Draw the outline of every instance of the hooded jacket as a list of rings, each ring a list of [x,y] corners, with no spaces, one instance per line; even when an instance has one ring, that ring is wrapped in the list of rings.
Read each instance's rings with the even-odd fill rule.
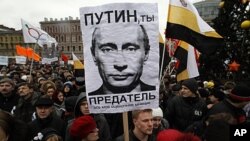
[[[96,121],[97,127],[99,130],[98,135],[99,133],[99,137],[98,141],[110,141],[111,139],[109,125],[108,126],[107,121],[104,115],[102,114],[91,114],[91,117],[92,115],[95,121]],[[82,100],[86,99],[86,94],[85,92],[81,92],[77,99],[74,111],[75,118],[82,116],[83,116],[83,115],[80,109],[80,104],[82,101]],[[70,137],[69,132],[69,131],[74,119],[68,122],[67,131],[65,136],[65,140],[69,141],[73,141],[74,140]]]

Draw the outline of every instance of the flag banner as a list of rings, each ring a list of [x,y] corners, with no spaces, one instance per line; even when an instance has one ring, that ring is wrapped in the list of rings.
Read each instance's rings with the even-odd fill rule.
[[[73,65],[74,65],[74,61],[72,60],[68,60],[68,64]]]
[[[0,65],[3,65],[8,66],[8,56],[0,56]]]
[[[16,45],[16,54],[20,56],[27,56],[27,53],[26,48],[19,45]]]
[[[55,39],[56,38],[51,37],[48,33],[39,28],[34,26],[27,22],[22,19],[21,21],[22,23],[22,28],[24,40],[25,43],[36,43],[41,47],[50,47],[57,46],[58,43],[57,42]]]
[[[159,101],[159,33],[158,10],[157,3],[112,3],[98,6],[86,7],[80,8],[80,19],[83,41],[84,39],[84,55],[85,79],[87,98],[89,105],[90,113],[115,113],[128,111],[145,108],[154,108],[158,107]]]
[[[16,64],[26,64],[27,58],[23,56],[15,56]]]
[[[27,46],[26,53],[27,51],[27,56],[29,59],[33,59],[31,58],[35,59],[33,60],[39,62],[41,57],[36,53],[34,52],[32,48],[28,47]]]
[[[69,60],[68,56],[63,53],[61,53],[61,57],[62,61],[67,62]]]
[[[74,63],[74,69],[84,69],[84,64],[78,59],[76,55],[72,52],[72,56]]]
[[[190,44],[194,47],[200,52],[206,54],[211,54],[215,52],[216,51],[218,47],[222,47],[224,43],[222,37],[199,16],[198,12],[192,3],[189,2],[189,0],[170,0],[169,12],[166,31],[166,38],[170,38],[182,40]]]
[[[165,46],[164,42],[165,40],[161,37],[163,36],[159,35],[159,44],[160,60],[160,69],[161,73],[160,71],[160,76],[163,76],[165,71],[166,71],[167,66],[169,63],[171,59],[169,55],[168,51],[165,47],[164,44]]]
[[[174,56],[174,52],[175,52],[178,46],[179,42],[179,40],[178,39],[166,38],[166,47],[170,57],[173,57]]]
[[[178,59],[177,74],[176,73],[177,81],[179,81],[184,80],[189,78],[193,78],[199,76],[198,68],[196,60],[195,51],[195,50],[192,45],[189,44],[183,41],[179,41],[179,44],[175,52],[174,57],[176,57]]]

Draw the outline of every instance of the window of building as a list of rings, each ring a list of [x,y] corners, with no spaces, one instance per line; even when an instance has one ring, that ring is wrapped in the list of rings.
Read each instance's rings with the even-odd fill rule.
[[[66,35],[66,42],[70,42],[70,35]]]
[[[82,47],[81,46],[77,47],[80,49],[77,50],[81,51],[82,49]]]
[[[65,42],[64,37],[62,34],[61,38],[61,42]]]
[[[72,35],[72,42],[76,42],[76,35]]]
[[[73,51],[75,51],[75,46],[73,46]]]
[[[70,46],[67,46],[67,51],[70,51]]]
[[[81,36],[78,36],[78,40],[79,42],[82,41],[81,38]]]

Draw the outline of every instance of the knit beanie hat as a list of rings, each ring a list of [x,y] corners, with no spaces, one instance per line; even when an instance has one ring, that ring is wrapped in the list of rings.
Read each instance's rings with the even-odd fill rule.
[[[49,97],[45,97],[41,96],[42,97],[39,97],[35,104],[35,106],[52,106],[53,104],[52,98],[51,100]]]
[[[214,95],[214,97],[218,98],[219,101],[222,101],[224,99],[225,95],[223,92],[218,89],[215,89],[211,91],[211,95]]]
[[[182,85],[186,86],[190,91],[196,94],[198,89],[198,85],[197,81],[193,78],[189,79],[187,79],[182,82]]]
[[[209,91],[203,88],[199,88],[201,89],[198,89],[198,91],[201,97],[205,98],[209,96]]]
[[[12,85],[12,86],[16,86],[15,85],[14,81],[9,78],[3,78],[0,80],[0,84],[7,82],[8,83]]]
[[[96,130],[96,123],[92,116],[86,115],[84,116],[82,116],[74,120],[70,129],[70,134],[73,138],[78,139],[83,139],[87,137],[89,133],[91,133],[95,128]]]
[[[73,84],[71,81],[68,81],[64,83],[64,87],[67,86],[70,88],[72,88]]]
[[[167,129],[165,130],[164,130],[158,133],[157,137],[157,141],[174,141],[181,137],[181,136],[184,134],[179,131],[174,129]]]
[[[249,86],[244,83],[238,83],[240,84],[236,84],[236,85],[232,90],[230,94],[228,95],[230,99],[235,100],[240,102],[249,101],[250,101],[250,86]]]
[[[159,106],[158,108],[152,109],[152,113],[153,117],[163,117],[163,113],[161,108]]]
[[[201,141],[201,139],[197,136],[190,133],[184,133],[174,129],[167,129],[165,130],[164,130],[158,133],[157,137],[157,141]]]
[[[60,136],[59,133],[59,132],[52,128],[46,128],[44,129],[40,132],[36,135],[38,136],[35,136],[33,140],[36,141],[45,141],[50,137],[54,135]]]

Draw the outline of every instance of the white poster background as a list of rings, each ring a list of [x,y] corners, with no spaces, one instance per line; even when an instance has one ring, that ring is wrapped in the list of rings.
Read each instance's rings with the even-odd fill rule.
[[[3,65],[8,66],[8,56],[0,56],[0,65]]]
[[[99,6],[87,7],[80,8],[80,17],[82,33],[83,37],[84,49],[85,80],[86,87],[86,91],[88,99],[90,111],[92,113],[112,113],[123,112],[132,110],[136,109],[151,108],[158,107],[159,95],[158,89],[159,89],[159,50],[159,36],[158,11],[156,3],[116,3],[112,4],[108,4]],[[145,83],[156,87],[155,91],[142,92],[134,93],[112,94],[101,95],[95,96],[89,96],[88,93],[93,91],[99,88],[102,84],[102,79],[101,79],[96,65],[95,64],[90,50],[93,30],[98,26],[111,26],[117,24],[123,25],[125,27],[129,25],[134,26],[140,24],[144,26],[147,33],[149,37],[149,42],[150,46],[149,57],[145,63],[143,69],[141,80]],[[116,11],[130,11],[130,14],[135,14],[132,12],[136,11],[137,20],[135,23],[133,20],[127,21],[129,20],[115,22],[114,17],[114,12]],[[116,30],[115,28],[110,28],[110,34]],[[112,40],[122,40],[121,38],[117,37]],[[107,14],[102,14],[108,11],[114,11]],[[98,15],[99,19],[94,16]],[[128,33],[128,37],[132,33]],[[92,14],[93,17],[89,16]]]
[[[52,58],[42,58],[42,64],[51,64],[53,62],[58,61],[58,57],[54,57]]]
[[[16,60],[16,64],[26,64],[26,62],[27,58],[23,56],[15,56]]]

